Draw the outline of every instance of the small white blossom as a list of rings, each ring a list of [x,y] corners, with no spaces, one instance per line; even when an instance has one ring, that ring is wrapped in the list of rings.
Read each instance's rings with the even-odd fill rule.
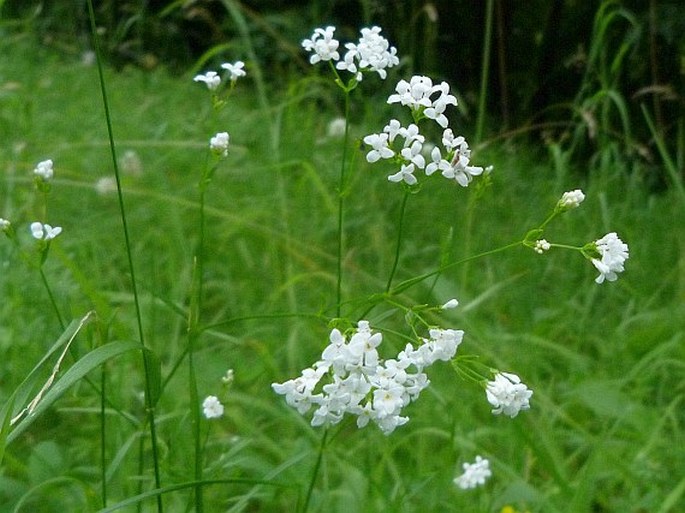
[[[338,61],[340,56],[337,50],[339,46],[339,41],[333,38],[335,27],[329,26],[324,29],[320,28],[316,28],[310,39],[306,39],[302,41],[302,47],[309,52],[313,52],[310,58],[310,63],[315,64],[321,61]]]
[[[53,161],[49,159],[38,163],[34,171],[34,175],[40,178],[45,182],[49,181],[53,178],[54,174],[53,165]]]
[[[572,191],[564,192],[561,198],[558,203],[558,208],[562,210],[569,210],[578,207],[582,203],[585,198],[584,193],[579,189],[577,189]]]
[[[519,377],[515,374],[503,372],[498,372],[495,376],[493,381],[488,382],[486,388],[486,394],[488,402],[495,408],[491,412],[496,415],[503,413],[513,418],[516,417],[521,410],[526,410],[530,408],[529,401],[533,393],[526,385],[522,383]]]
[[[465,490],[474,488],[485,483],[485,482],[492,474],[492,473],[489,467],[489,460],[485,459],[477,455],[474,463],[465,463],[462,465],[463,473],[455,478],[453,481],[458,487]]]
[[[220,418],[224,412],[224,407],[221,403],[216,396],[212,396],[210,395],[204,399],[202,404],[203,412],[204,416],[208,419]]]
[[[417,182],[417,180],[413,173],[415,169],[414,164],[402,164],[401,168],[398,172],[387,177],[390,182],[398,183],[403,181],[409,185],[415,185]]]
[[[372,134],[364,137],[363,142],[372,147],[372,150],[367,153],[366,159],[369,163],[373,163],[381,159],[385,159],[392,158],[395,154],[393,150],[388,147],[389,136],[386,132],[381,134]]]
[[[230,136],[226,131],[218,133],[210,139],[210,148],[212,152],[219,156],[226,156],[228,153],[229,142]]]
[[[603,283],[605,279],[609,281],[614,281],[618,278],[617,273],[624,271],[624,263],[629,257],[629,247],[619,238],[614,231],[597,240],[594,244],[596,249],[601,255],[601,259],[593,258],[592,262],[601,274],[594,280],[599,284]]]
[[[538,254],[542,254],[546,251],[548,251],[551,247],[551,245],[547,240],[543,239],[539,239],[541,240],[537,240],[534,249],[534,251],[538,253]]]
[[[220,66],[224,69],[228,70],[230,74],[229,80],[234,83],[238,78],[247,75],[244,69],[244,65],[245,65],[243,61],[237,61],[234,63],[224,63]]]
[[[11,223],[10,221],[3,218],[0,218],[0,231],[4,231],[6,232],[10,229],[11,225]]]
[[[51,225],[38,222],[33,222],[30,226],[30,230],[34,238],[40,240],[45,240],[47,241],[53,239],[59,235],[62,231],[62,227],[52,227]]]
[[[209,71],[204,74],[199,74],[194,77],[194,81],[199,82],[204,82],[210,91],[216,90],[219,86],[221,82],[221,78],[215,71]]]

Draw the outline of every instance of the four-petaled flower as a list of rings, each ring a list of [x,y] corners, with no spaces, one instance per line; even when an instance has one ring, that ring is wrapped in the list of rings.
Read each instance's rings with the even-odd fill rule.
[[[464,490],[474,488],[485,483],[485,482],[492,474],[489,465],[489,460],[485,459],[477,455],[474,463],[465,463],[462,465],[463,473],[455,478],[453,481],[458,487]]]
[[[624,263],[629,257],[629,247],[619,238],[615,232],[611,232],[594,242],[594,248],[600,254],[600,258],[592,258],[592,262],[601,274],[594,280],[599,284],[603,283],[605,279],[609,281],[614,281],[618,278],[617,273],[624,271]]]
[[[234,63],[224,63],[220,66],[224,69],[228,70],[230,75],[229,80],[234,83],[238,78],[247,75],[244,69],[244,65],[245,65],[243,61],[237,61]]]
[[[209,71],[204,74],[199,74],[194,77],[194,81],[198,82],[202,82],[206,84],[207,88],[211,91],[216,90],[219,86],[221,82],[221,79],[217,72]]]
[[[334,38],[335,27],[329,26],[324,29],[320,28],[316,28],[310,39],[306,39],[302,41],[302,46],[306,51],[314,53],[310,56],[310,63],[315,64],[321,61],[339,60],[340,56],[337,50],[339,46],[339,41]]]
[[[53,228],[51,225],[38,222],[33,222],[30,226],[30,228],[32,235],[35,239],[48,241],[55,238],[62,232],[62,228],[58,226]]]

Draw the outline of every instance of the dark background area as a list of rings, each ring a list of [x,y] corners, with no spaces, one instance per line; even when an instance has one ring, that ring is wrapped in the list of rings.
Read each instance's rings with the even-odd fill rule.
[[[426,74],[437,80],[446,79],[459,94],[467,123],[474,124],[479,97],[485,96],[487,117],[483,138],[523,136],[563,143],[575,157],[585,162],[610,145],[626,159],[636,159],[645,170],[650,187],[658,189],[668,186],[669,178],[660,168],[656,139],[662,139],[682,172],[684,127],[683,114],[685,83],[685,3],[681,0],[637,0],[609,1],[575,0],[497,0],[469,1],[447,0],[310,0],[194,0],[102,0],[94,2],[108,61],[117,68],[132,65],[147,68],[164,67],[178,74],[201,64],[223,49],[236,56],[248,35],[264,68],[275,83],[311,68],[299,43],[318,26],[336,25],[336,37],[342,42],[356,40],[360,27],[378,24],[402,57],[403,75]],[[8,0],[1,4],[2,30],[25,30],[40,38],[41,42],[78,55],[90,46],[88,14],[86,0],[37,1]],[[649,131],[642,105],[646,108],[657,130]],[[490,44],[487,61],[484,57],[484,42],[489,32]],[[482,90],[483,70],[487,70],[486,88]]]

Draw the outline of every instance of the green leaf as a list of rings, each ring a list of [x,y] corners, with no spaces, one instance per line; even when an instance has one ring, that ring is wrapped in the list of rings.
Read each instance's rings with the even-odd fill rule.
[[[7,437],[7,443],[9,444],[25,431],[33,422],[37,418],[65,393],[68,388],[76,383],[91,371],[105,362],[122,354],[134,350],[140,350],[140,342],[129,341],[125,342],[121,341],[111,343],[97,348],[87,354],[73,365],[45,394],[32,411],[17,424]]]
[[[35,385],[40,376],[39,372],[43,367],[58,351],[63,346],[68,346],[73,340],[83,326],[93,318],[95,312],[90,312],[79,320],[73,320],[67,327],[64,332],[52,346],[15,390],[12,395],[13,399],[11,406],[8,401],[0,410],[0,418],[5,418],[9,411],[10,418],[13,414],[15,404],[20,408],[28,402],[31,395],[35,393]]]

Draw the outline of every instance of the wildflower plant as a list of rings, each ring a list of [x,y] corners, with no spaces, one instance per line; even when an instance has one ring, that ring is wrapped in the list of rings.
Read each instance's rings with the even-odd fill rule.
[[[531,258],[561,250],[577,251],[599,272],[595,283],[616,282],[629,257],[629,247],[613,232],[579,246],[555,241],[551,227],[552,221],[581,207],[587,196],[579,189],[564,192],[545,219],[508,244],[457,260],[436,262],[431,271],[398,282],[399,263],[404,250],[403,229],[409,198],[431,179],[460,197],[470,194],[475,199],[491,181],[492,166],[477,165],[470,144],[453,123],[457,100],[448,83],[420,75],[398,80],[385,102],[398,112],[381,127],[357,140],[367,161],[358,170],[349,155],[352,144],[349,127],[351,95],[362,80],[385,80],[400,62],[397,51],[383,35],[380,27],[363,28],[357,41],[342,44],[335,37],[335,26],[319,27],[301,43],[312,65],[326,65],[334,83],[344,95],[344,115],[329,132],[344,145],[336,187],[338,203],[336,226],[331,227],[337,232],[334,299],[313,317],[326,323],[326,336],[322,336],[310,364],[293,376],[285,376],[270,384],[271,391],[282,398],[290,414],[304,416],[311,427],[323,431],[301,510],[307,512],[330,435],[352,425],[360,429],[376,429],[386,436],[402,436],[414,417],[413,406],[430,386],[433,366],[450,366],[456,376],[484,390],[482,407],[487,415],[509,422],[535,408],[534,392],[517,373],[496,369],[463,351],[469,346],[469,334],[445,318],[448,312],[459,307],[459,299],[446,296],[435,304],[418,303],[404,293],[456,266],[516,248],[530,249]],[[196,236],[189,260],[192,271],[185,305],[176,308],[185,314],[186,345],[167,379],[187,360],[187,417],[192,435],[192,479],[183,485],[192,491],[195,511],[204,511],[205,459],[204,434],[210,421],[218,427],[226,414],[225,397],[215,390],[200,391],[196,354],[207,331],[205,262],[208,251],[207,197],[217,169],[230,162],[233,139],[219,115],[240,79],[246,76],[244,61],[235,61],[195,76],[199,94],[207,94],[212,106],[211,131],[201,134],[204,167],[197,173]],[[363,172],[386,187],[389,195],[402,196],[391,263],[380,283],[386,286],[366,297],[350,297],[344,288],[345,200],[355,182],[349,176]],[[114,347],[122,352],[132,347],[143,354],[145,425],[150,431],[157,510],[163,511],[161,496],[164,492],[156,434],[156,408],[162,388],[161,363],[145,342],[130,242],[103,77],[99,69],[115,173],[140,342]],[[67,328],[42,268],[50,247],[62,233],[62,227],[48,223],[47,197],[54,179],[53,160],[43,160],[33,170],[33,183],[43,199],[42,210],[23,231],[14,220],[0,219],[0,231],[17,246],[24,236],[38,249],[41,276],[69,345],[90,314],[75,328]],[[459,489],[468,490],[485,484],[492,475],[489,460],[478,455],[473,463],[462,463],[462,473],[452,480]],[[230,368],[220,380],[226,389],[234,384],[234,371]],[[104,419],[106,396],[102,391],[102,415]],[[103,490],[107,481],[103,465]],[[66,347],[59,358],[60,365],[66,353]],[[58,366],[49,379],[57,377]],[[254,318],[269,318],[269,313]]]

